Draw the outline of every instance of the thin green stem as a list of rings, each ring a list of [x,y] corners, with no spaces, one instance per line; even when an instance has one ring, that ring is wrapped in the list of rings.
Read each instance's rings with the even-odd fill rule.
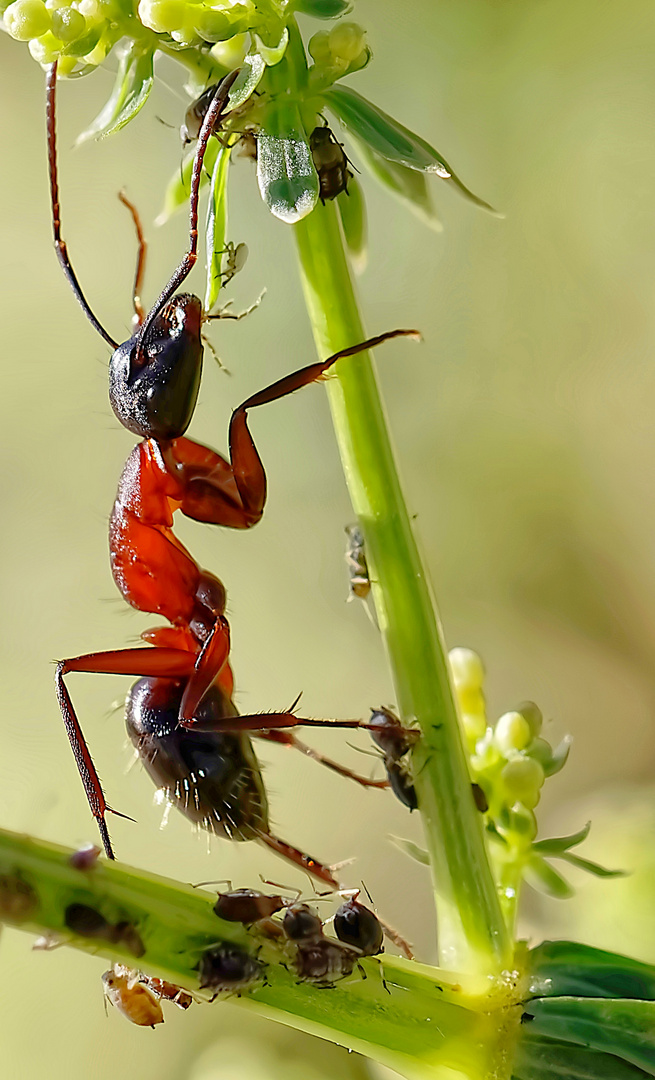
[[[498,1067],[507,1060],[516,1037],[521,1008],[515,984],[453,974],[393,957],[365,958],[352,974],[329,991],[298,979],[293,970],[294,947],[282,946],[256,930],[220,920],[212,910],[215,899],[211,894],[101,859],[91,870],[76,870],[70,861],[72,851],[0,830],[0,919],[32,933],[56,935],[63,943],[140,968],[148,974],[163,977],[194,991],[198,986],[197,966],[205,950],[222,942],[237,944],[266,963],[266,980],[233,1001],[297,1029],[330,1039],[383,1063],[413,1080],[439,1080],[444,1077],[477,1080],[505,1074]],[[116,943],[72,933],[67,924],[67,913],[71,904],[90,906],[111,924],[126,923],[131,929]]]
[[[443,639],[425,572],[421,564],[401,491],[375,375],[368,353],[338,363],[335,379],[328,381],[327,389],[349,492],[365,536],[379,622],[389,656],[400,710],[405,720],[417,720],[424,735],[414,756],[416,783],[432,869],[437,906],[441,963],[461,969],[497,971],[510,961],[511,947],[484,845],[480,817],[474,805]],[[305,298],[319,355],[325,357],[366,337],[359,314],[334,203],[320,206],[294,226]]]

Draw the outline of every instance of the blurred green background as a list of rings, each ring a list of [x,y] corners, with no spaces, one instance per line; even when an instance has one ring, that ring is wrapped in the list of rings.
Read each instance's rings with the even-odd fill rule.
[[[445,231],[435,236],[367,180],[371,262],[359,286],[370,333],[403,324],[423,329],[425,346],[387,345],[377,358],[406,491],[441,606],[448,643],[474,646],[486,661],[491,716],[533,697],[550,720],[545,737],[575,736],[570,766],[547,786],[541,809],[542,835],[596,823],[582,853],[635,873],[606,883],[580,878],[577,899],[561,903],[527,895],[523,930],[534,938],[566,934],[655,961],[655,812],[653,808],[655,600],[655,366],[655,10],[650,2],[585,0],[358,0],[355,15],[368,29],[376,61],[351,84],[435,144],[473,189],[507,215],[502,221],[475,210],[435,178]],[[1,825],[72,845],[97,839],[55,703],[52,659],[130,643],[153,621],[128,610],[118,597],[109,573],[106,530],[118,476],[133,440],[112,417],[106,393],[107,350],[77,309],[51,250],[45,159],[42,74],[23,47],[0,34],[3,379],[2,472]],[[202,565],[218,573],[228,587],[239,706],[252,711],[286,706],[300,690],[309,715],[356,716],[394,699],[377,633],[359,604],[345,605],[344,525],[352,519],[322,390],[312,389],[257,414],[252,425],[269,474],[270,500],[263,523],[248,536],[179,521],[179,533]],[[104,1013],[99,977],[107,963],[69,952],[32,953],[29,937],[5,930],[0,947],[0,1053],[7,1077],[198,1080],[362,1074],[359,1061],[266,1023],[231,1005],[170,1012],[155,1036]],[[181,153],[175,127],[182,119],[181,75],[163,62],[162,80],[138,120],[112,139],[72,152],[73,139],[102,106],[112,82],[111,70],[60,88],[59,114],[64,234],[90,301],[113,335],[128,337],[134,237],[115,193],[124,185],[145,216],[151,245],[145,298],[154,297],[184,248],[184,218],[158,231],[151,224]],[[273,822],[281,834],[329,861],[358,856],[350,877],[365,881],[381,913],[415,942],[420,958],[435,957],[430,895],[426,874],[388,844],[389,832],[420,839],[419,827],[393,799],[358,789],[297,755],[264,747]],[[262,208],[248,161],[231,168],[230,237],[248,242],[251,260],[229,291],[238,310],[268,288],[262,307],[242,323],[217,325],[211,336],[232,377],[208,360],[192,435],[223,450],[230,409],[251,392],[314,356],[288,232]],[[294,872],[255,845],[208,844],[176,814],[162,833],[150,781],[129,763],[120,710],[128,680],[78,676],[72,693],[112,804],[139,822],[112,821],[116,849],[124,861],[185,880],[227,878],[256,887],[259,875],[302,886]],[[361,770],[370,764],[337,734],[323,733],[314,742]]]

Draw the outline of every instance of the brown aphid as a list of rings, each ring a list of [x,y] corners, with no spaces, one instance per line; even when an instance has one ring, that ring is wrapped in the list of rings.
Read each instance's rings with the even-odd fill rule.
[[[310,982],[319,988],[331,988],[337,983],[351,974],[358,959],[358,953],[339,942],[324,937],[307,943],[299,942],[294,962],[294,969],[300,980]]]
[[[200,988],[214,991],[212,1001],[222,992],[238,993],[264,979],[264,965],[238,946],[224,944],[207,950],[203,955],[198,966]]]
[[[142,957],[145,953],[146,949],[141,937],[134,925],[128,921],[121,921],[113,927],[110,940],[117,944],[121,944],[136,958]]]
[[[310,133],[309,144],[313,161],[319,180],[319,196],[323,205],[326,199],[332,200],[342,192],[347,192],[348,180],[352,178],[352,174],[348,168],[348,159],[341,144],[337,141],[329,127],[319,125]]]
[[[163,1012],[159,998],[144,982],[140,981],[140,973],[121,965],[116,965],[102,975],[104,998],[134,1025],[153,1027],[164,1022]]]
[[[5,919],[11,922],[19,922],[27,920],[37,909],[39,902],[35,889],[30,885],[18,874],[0,874],[0,919]]]
[[[245,889],[239,889],[225,893],[219,893],[217,901],[213,909],[217,916],[226,921],[242,923],[245,927],[251,925],[263,919],[267,919],[287,906],[287,902],[280,895],[267,895],[255,890]]]
[[[489,807],[488,801],[485,793],[482,787],[474,781],[471,785],[472,794],[477,810],[481,813],[485,813],[488,811]]]
[[[323,938],[323,924],[317,912],[305,903],[294,903],[287,907],[282,923],[284,933],[288,940],[297,943],[298,945],[310,943]]]
[[[352,524],[345,527],[348,541],[345,557],[349,574],[349,601],[355,597],[364,600],[369,596],[371,585],[365,551],[364,536],[358,524]]]

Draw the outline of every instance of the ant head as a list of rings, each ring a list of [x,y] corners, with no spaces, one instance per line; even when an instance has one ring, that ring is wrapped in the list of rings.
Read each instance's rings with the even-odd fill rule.
[[[198,298],[189,294],[179,294],[167,302],[143,337],[140,331],[114,351],[109,363],[109,394],[112,407],[117,417],[126,428],[139,437],[168,440],[181,436],[189,425],[196,403],[200,384],[203,350],[201,338],[202,304]]]

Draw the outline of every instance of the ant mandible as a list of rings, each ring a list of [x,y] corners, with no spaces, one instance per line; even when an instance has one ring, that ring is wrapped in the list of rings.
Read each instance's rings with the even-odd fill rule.
[[[123,597],[134,608],[162,616],[171,624],[142,633],[149,647],[96,652],[59,661],[56,672],[56,690],[66,729],[88,800],[108,858],[114,858],[105,814],[117,812],[108,805],[63,677],[72,671],[140,676],[128,695],[125,712],[128,732],[150,776],[188,818],[212,832],[237,840],[257,839],[329,885],[337,884],[329,868],[270,833],[265,788],[248,732],[298,748],[366,786],[387,786],[387,781],[370,781],[304,747],[286,728],[324,724],[349,728],[369,726],[361,721],[324,721],[299,718],[291,711],[240,717],[232,702],[233,678],[229,662],[230,636],[225,613],[226,589],[216,576],[200,568],[172,531],[174,510],[196,520],[236,528],[250,528],[260,520],[266,499],[266,475],[247,425],[247,410],[279,399],[321,378],[337,360],[402,335],[417,336],[415,331],[395,330],[348,348],[285,377],[248,398],[233,412],[229,427],[229,460],[184,436],[198,397],[203,351],[201,332],[203,321],[217,317],[203,312],[201,301],[191,294],[176,293],[197,261],[199,187],[206,145],[228,103],[229,90],[239,72],[229,74],[218,87],[201,126],[191,180],[189,249],[147,315],[138,299],[145,261],[145,245],[136,209],[123,197],[133,216],[139,241],[133,300],[135,332],[128,341],[118,345],[95,317],[78,283],[61,233],[56,150],[55,105],[57,62],[48,68],[46,112],[49,172],[55,249],[65,275],[90,322],[113,350],[109,365],[110,402],[120,422],[142,440],[129,455],[120,480],[109,528],[112,576]]]

